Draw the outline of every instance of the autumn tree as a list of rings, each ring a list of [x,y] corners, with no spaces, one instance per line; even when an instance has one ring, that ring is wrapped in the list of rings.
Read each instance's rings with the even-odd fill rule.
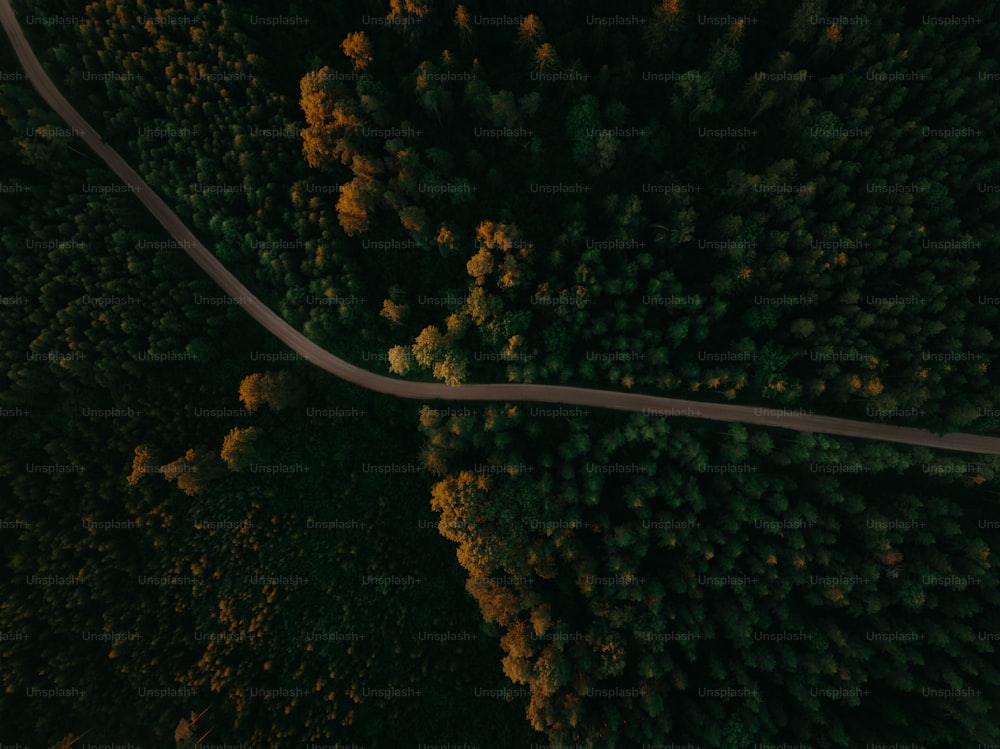
[[[380,312],[380,316],[398,325],[401,324],[409,309],[408,305],[398,303],[390,299],[385,299]]]
[[[356,71],[364,70],[373,60],[373,48],[370,40],[364,31],[350,32],[341,44],[341,48],[346,56],[352,61],[353,66]]]
[[[422,18],[427,14],[429,9],[426,3],[422,0],[390,0],[390,11],[387,18],[391,20],[411,16],[418,18]]]
[[[401,375],[405,375],[412,368],[414,361],[414,356],[410,347],[399,345],[395,345],[388,352],[388,361],[391,373]]]
[[[264,434],[262,429],[253,426],[244,428],[235,427],[224,437],[221,449],[220,456],[231,471],[239,472],[251,464],[261,462],[265,459],[266,445],[263,440]]]
[[[325,66],[318,70],[307,73],[300,81],[300,104],[305,116],[307,127],[302,129],[303,153],[310,167],[319,168],[337,159],[349,164],[352,152],[348,147],[347,137],[361,128],[363,123],[356,100],[341,82],[334,80],[333,70]]]
[[[487,275],[493,272],[494,268],[494,261],[491,253],[489,249],[485,247],[481,247],[476,254],[467,262],[467,270],[470,276],[474,278],[477,285],[482,286]]]
[[[470,13],[463,4],[459,4],[456,8],[453,22],[455,26],[464,40],[470,39],[473,34]]]
[[[253,412],[259,410],[262,406],[267,405],[274,411],[279,412],[292,403],[298,395],[297,385],[291,375],[283,370],[275,372],[255,373],[246,376],[241,382],[239,388],[239,398],[247,410]]]
[[[218,475],[211,453],[191,448],[183,456],[162,467],[161,473],[166,480],[172,482],[188,496],[194,496],[202,493],[207,487],[212,478]]]
[[[553,44],[546,42],[541,44],[535,49],[534,60],[536,66],[538,70],[543,72],[559,66],[559,57]]]
[[[447,385],[454,387],[461,385],[467,378],[467,365],[463,356],[456,354],[447,354],[442,360],[434,362],[432,370],[434,377],[441,380]]]
[[[127,478],[127,483],[131,486],[137,485],[141,479],[153,472],[159,472],[159,467],[154,465],[154,457],[152,449],[147,445],[140,445],[135,447],[131,473]]]
[[[524,48],[536,48],[545,41],[546,37],[544,25],[539,17],[534,14],[528,14],[522,21],[518,27],[517,35],[518,45]]]
[[[411,347],[414,360],[422,367],[430,367],[439,360],[443,359],[447,349],[447,341],[445,337],[437,327],[431,325],[426,327],[417,337]]]
[[[374,197],[372,193],[373,181],[358,177],[342,186],[336,205],[338,219],[345,233],[349,236],[355,236],[367,232],[370,226],[370,215],[375,203]]]

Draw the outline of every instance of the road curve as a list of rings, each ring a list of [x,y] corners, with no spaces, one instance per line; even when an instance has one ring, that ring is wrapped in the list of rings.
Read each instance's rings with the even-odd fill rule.
[[[145,182],[96,132],[63,96],[45,72],[24,35],[8,0],[0,0],[0,22],[34,88],[56,112],[126,185],[130,186],[139,200],[198,265],[253,318],[294,351],[313,364],[342,379],[369,390],[410,399],[464,401],[528,401],[638,412],[681,412],[705,419],[782,428],[796,431],[884,441],[981,454],[1000,455],[1000,438],[958,433],[940,436],[926,430],[816,415],[785,413],[781,410],[739,405],[706,403],[658,396],[565,386],[526,384],[464,384],[454,388],[440,383],[410,382],[368,372],[339,358],[314,343],[258,300],[194,235],[168,205]]]

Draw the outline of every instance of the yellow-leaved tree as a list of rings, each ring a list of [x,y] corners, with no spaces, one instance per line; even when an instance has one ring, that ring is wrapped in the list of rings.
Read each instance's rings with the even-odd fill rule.
[[[345,163],[350,161],[349,151],[344,140],[347,135],[361,128],[364,124],[356,101],[344,86],[335,87],[332,70],[325,66],[318,70],[307,73],[300,81],[300,106],[304,113],[307,125],[301,132],[303,152],[310,167],[318,168],[337,158]]]
[[[293,402],[297,394],[294,382],[290,375],[282,370],[277,372],[253,373],[242,380],[239,387],[239,397],[245,408],[251,412],[259,410],[265,404],[278,413]]]
[[[373,60],[373,48],[370,40],[364,31],[350,32],[342,42],[341,47],[344,53],[352,62],[353,66],[356,71],[360,71],[367,67]]]
[[[245,428],[235,427],[224,437],[221,449],[220,456],[230,470],[238,473],[251,464],[261,460],[261,453],[263,430],[253,426]]]

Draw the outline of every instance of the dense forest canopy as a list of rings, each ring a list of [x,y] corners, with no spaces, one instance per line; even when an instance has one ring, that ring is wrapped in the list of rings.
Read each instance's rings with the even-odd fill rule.
[[[1000,594],[989,556],[998,539],[997,458],[684,418],[515,403],[432,405],[392,400],[335,381],[273,342],[215,288],[34,93],[7,45],[0,52],[0,360],[0,551],[7,571],[0,585],[0,740],[46,746],[91,743],[293,745],[613,746],[908,745],[949,748],[1000,743],[996,615]],[[996,358],[1000,280],[992,252],[997,233],[998,8],[928,3],[703,2],[472,5],[410,0],[269,6],[254,2],[22,0],[14,5],[36,52],[64,94],[254,293],[314,341],[364,368],[413,380],[568,384],[797,410],[948,431],[995,434],[1000,423]]]

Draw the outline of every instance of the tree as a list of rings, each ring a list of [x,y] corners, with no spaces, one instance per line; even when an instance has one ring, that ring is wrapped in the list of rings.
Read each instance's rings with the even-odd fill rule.
[[[663,0],[654,8],[652,23],[648,24],[644,29],[645,38],[650,48],[654,53],[659,54],[667,52],[670,47],[670,43],[680,31],[683,14],[683,7],[682,0]]]
[[[303,152],[310,167],[319,168],[338,158],[344,159],[346,164],[351,159],[344,138],[360,129],[363,124],[359,104],[343,84],[335,80],[333,73],[327,66],[316,71],[312,71],[300,80],[300,106],[304,113],[307,125],[301,132]]]
[[[399,217],[402,225],[415,239],[422,240],[426,238],[427,232],[428,220],[426,212],[418,206],[408,206],[399,211]]]
[[[447,343],[445,338],[437,327],[431,325],[424,328],[412,344],[411,349],[415,361],[422,367],[429,367],[439,360],[443,359],[447,348]]]
[[[481,247],[477,253],[467,263],[467,273],[474,278],[477,285],[482,286],[487,275],[493,272],[494,268],[494,261],[489,249],[485,247]]]
[[[146,445],[140,445],[135,447],[131,474],[127,478],[127,483],[131,486],[136,486],[140,480],[152,472],[159,472],[157,467],[153,465],[154,458],[152,450]]]
[[[339,221],[345,233],[349,236],[355,236],[366,233],[370,226],[370,219],[369,214],[375,203],[373,192],[373,181],[356,176],[352,181],[342,186],[336,206]]]
[[[600,128],[600,121],[597,98],[591,94],[584,94],[568,112],[566,123],[566,134],[571,139],[573,160],[577,165],[585,167],[591,164],[596,154],[596,139],[591,132]]]
[[[433,368],[433,373],[435,377],[441,380],[446,384],[453,387],[457,387],[466,379],[467,373],[467,366],[464,360],[452,354],[447,354],[443,360],[434,363]]]
[[[370,40],[364,31],[350,32],[345,38],[341,45],[343,52],[352,62],[353,66],[356,71],[364,70],[373,60],[373,48]]]
[[[554,46],[550,42],[545,42],[537,47],[534,54],[534,61],[538,70],[543,72],[558,66],[559,62],[559,58]]]
[[[380,312],[380,316],[398,325],[401,324],[409,309],[408,305],[398,303],[390,299],[385,299]]]
[[[263,462],[267,453],[266,444],[263,440],[263,430],[257,427],[249,427],[245,428],[235,427],[223,439],[220,456],[232,472],[240,472],[249,465]]]
[[[493,94],[490,99],[491,117],[491,121],[494,126],[502,128],[512,128],[517,126],[520,115],[515,95],[510,91],[504,89]]]
[[[410,15],[421,18],[427,14],[428,10],[428,6],[421,0],[390,0],[390,12],[387,18],[390,19],[403,18]]]
[[[391,373],[400,375],[404,375],[408,373],[413,365],[414,357],[409,347],[397,345],[391,348],[388,352],[388,361]]]
[[[297,395],[294,381],[288,373],[283,371],[276,372],[254,373],[245,377],[241,382],[239,388],[239,397],[245,408],[252,412],[259,410],[262,406],[267,405],[274,411],[279,412],[292,403]]]
[[[815,325],[813,321],[806,318],[800,318],[793,321],[789,328],[790,332],[798,338],[803,339],[807,339],[815,332]]]
[[[536,47],[545,40],[546,37],[544,25],[539,17],[534,14],[528,14],[522,21],[518,28],[518,32],[517,36],[519,45],[527,47]]]
[[[189,496],[194,496],[203,492],[207,487],[211,479],[218,475],[212,462],[212,455],[192,448],[186,451],[185,455],[162,467],[161,472],[165,479],[176,483],[177,487]]]
[[[455,14],[453,22],[463,39],[469,39],[472,34],[472,30],[471,17],[468,11],[463,4],[459,4],[456,8]]]

